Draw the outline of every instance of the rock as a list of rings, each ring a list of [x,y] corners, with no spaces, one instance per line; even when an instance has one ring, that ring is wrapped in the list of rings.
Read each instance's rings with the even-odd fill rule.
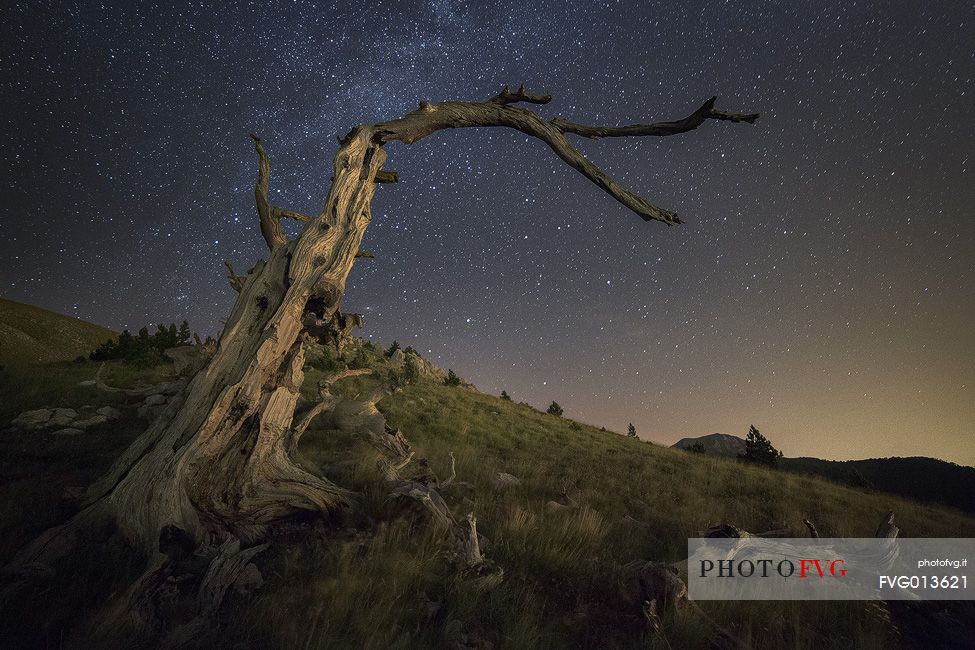
[[[96,386],[97,382],[96,380],[86,380],[79,382],[79,384],[78,385],[83,387]]]
[[[167,358],[172,359],[174,366],[174,370],[177,375],[184,376],[192,375],[202,367],[208,356],[203,346],[187,345],[166,349],[163,353]]]
[[[494,484],[496,489],[501,490],[520,485],[521,484],[521,480],[511,474],[503,472],[498,472],[495,479]]]
[[[78,417],[78,413],[74,409],[66,408],[56,408],[52,410],[52,415],[45,425],[46,428],[65,427]]]
[[[105,417],[110,420],[114,420],[121,417],[121,412],[117,409],[111,406],[104,406],[97,409],[95,414],[101,415]]]
[[[61,435],[68,436],[79,435],[85,432],[81,429],[77,428],[70,427],[72,428],[64,428],[54,431],[52,435]]]
[[[92,426],[100,425],[108,422],[108,418],[103,415],[95,415],[83,420],[77,419],[71,423],[74,428],[86,429]]]
[[[447,377],[447,373],[432,363],[421,356],[417,356],[415,360],[422,378],[423,377],[437,382],[441,382]]]
[[[53,414],[52,409],[35,409],[37,410],[27,411],[20,414],[12,421],[12,425],[17,428],[23,430],[33,430],[45,426],[48,422]]]
[[[156,395],[151,395],[145,398],[143,402],[144,406],[157,406],[166,404],[168,399],[165,395],[161,394],[154,394]]]
[[[188,381],[187,378],[183,378],[163,386],[160,392],[161,394],[169,396],[179,393],[186,385]]]
[[[405,362],[406,356],[402,349],[396,349],[393,353],[389,358],[389,362],[391,366],[397,367],[401,367]]]
[[[143,404],[138,407],[137,412],[138,416],[146,419],[153,420],[159,416],[164,412],[166,407],[165,404],[159,405],[151,405]]]

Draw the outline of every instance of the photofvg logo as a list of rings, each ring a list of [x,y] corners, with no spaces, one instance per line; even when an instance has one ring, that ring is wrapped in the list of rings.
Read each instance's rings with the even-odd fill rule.
[[[859,538],[694,538],[688,540],[688,595],[693,600],[904,600],[931,599],[975,600],[975,584],[968,568],[968,559],[975,556],[975,538],[937,539],[902,538],[898,539]]]

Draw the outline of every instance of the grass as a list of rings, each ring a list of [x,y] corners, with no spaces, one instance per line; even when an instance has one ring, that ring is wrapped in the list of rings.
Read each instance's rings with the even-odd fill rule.
[[[72,359],[79,354],[87,354],[108,339],[117,337],[117,333],[98,325],[36,307],[0,298],[0,364],[20,365]]]
[[[464,388],[422,381],[385,398],[379,405],[391,425],[401,428],[434,472],[445,478],[454,452],[459,479],[443,493],[458,516],[475,513],[487,556],[505,570],[500,584],[460,578],[444,557],[439,536],[420,519],[389,504],[375,466],[376,452],[357,437],[313,427],[303,437],[298,454],[304,466],[362,494],[359,514],[337,530],[300,544],[279,544],[260,558],[265,587],[235,607],[225,644],[238,647],[323,648],[417,648],[466,643],[471,647],[551,648],[564,647],[699,647],[714,639],[717,624],[755,647],[880,647],[894,643],[885,606],[874,603],[702,603],[703,614],[686,607],[666,616],[663,635],[643,638],[636,583],[626,564],[643,560],[677,561],[686,556],[686,540],[711,525],[727,521],[751,531],[785,528],[793,536],[805,536],[802,518],[811,518],[824,536],[871,536],[883,513],[893,510],[904,537],[975,537],[975,517],[874,492],[868,493],[823,480],[657,446],[561,418]],[[0,560],[41,530],[71,514],[60,495],[64,487],[92,481],[145,425],[125,418],[92,433],[60,441],[41,435],[2,438]],[[28,407],[109,403],[111,397],[76,385],[94,373],[94,363],[40,366],[4,385],[0,396],[5,420]],[[356,395],[396,376],[378,351],[367,350],[358,360],[376,368],[376,375],[342,382],[341,392]],[[158,381],[166,368],[137,371],[116,363],[105,368],[108,380],[122,385]],[[304,388],[311,397],[328,361],[309,367]],[[501,471],[517,476],[521,485],[498,491],[493,478]],[[562,500],[562,487],[579,507],[553,512],[545,503]]]

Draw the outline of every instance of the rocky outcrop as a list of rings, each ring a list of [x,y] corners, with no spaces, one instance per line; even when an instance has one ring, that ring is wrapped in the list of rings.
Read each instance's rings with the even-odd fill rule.
[[[398,369],[404,366],[408,356],[412,358],[417,367],[420,377],[426,379],[438,382],[442,382],[446,378],[447,373],[415,352],[405,352],[401,349],[397,349],[389,358],[389,362],[391,366]]]
[[[191,376],[201,369],[211,355],[213,351],[210,346],[202,345],[185,345],[166,349],[162,354],[173,361],[174,371],[178,376]]]
[[[118,419],[121,415],[119,410],[111,406],[106,406],[96,409],[91,406],[83,406],[77,409],[58,407],[47,407],[24,412],[17,416],[10,424],[9,430],[21,432],[50,432],[63,435],[75,435],[81,433],[90,428]]]

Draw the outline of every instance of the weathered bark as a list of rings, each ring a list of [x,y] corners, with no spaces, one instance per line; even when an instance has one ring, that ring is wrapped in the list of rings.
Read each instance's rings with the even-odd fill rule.
[[[676,215],[624,189],[571,145],[565,133],[597,137],[616,135],[669,135],[694,129],[708,119],[753,122],[757,116],[716,112],[713,99],[680,122],[619,128],[587,127],[562,120],[547,121],[514,103],[548,103],[550,97],[506,89],[484,102],[422,102],[419,109],[393,121],[355,127],[341,142],[334,159],[332,183],[321,214],[313,217],[272,205],[269,199],[270,162],[261,140],[252,135],[260,164],[254,193],[262,233],[270,256],[239,277],[228,263],[229,281],[238,294],[212,358],[171,402],[167,409],[87,492],[85,509],[71,521],[44,534],[14,557],[15,568],[52,564],[71,549],[96,520],[112,519],[125,538],[154,558],[149,576],[160,567],[159,532],[168,526],[184,531],[204,555],[224,562],[219,584],[230,584],[250,564],[238,560],[248,548],[257,548],[273,524],[304,513],[326,516],[352,506],[354,494],[300,468],[290,457],[301,434],[317,414],[332,409],[334,418],[353,418],[387,450],[392,468],[409,459],[408,444],[401,434],[377,423],[374,401],[357,414],[323,396],[323,406],[295,421],[304,364],[303,340],[312,327],[325,327],[341,337],[360,321],[338,311],[347,278],[360,251],[361,240],[371,218],[370,203],[378,183],[398,181],[397,173],[382,170],[387,155],[382,145],[395,141],[411,144],[444,128],[506,126],[541,139],[563,160],[644,219],[680,223]],[[456,521],[433,485],[391,478],[394,493],[420,501],[448,528],[457,552],[469,566],[480,561],[474,517]],[[298,238],[288,241],[280,222],[287,217],[305,224]]]

